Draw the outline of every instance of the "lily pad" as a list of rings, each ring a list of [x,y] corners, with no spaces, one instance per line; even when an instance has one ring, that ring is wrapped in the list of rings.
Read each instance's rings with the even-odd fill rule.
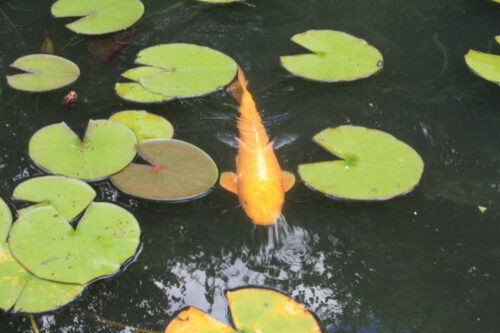
[[[64,17],[83,17],[74,22],[66,25],[67,28],[77,33],[88,34],[92,35],[109,33],[125,29],[137,22],[144,12],[144,5],[138,0],[58,0],[51,6],[51,11],[54,16],[59,18]]]
[[[191,307],[181,312],[170,322],[164,333],[173,333],[177,332],[196,333],[200,332],[213,333],[250,332],[273,333],[320,333],[321,329],[313,315],[299,304],[287,296],[275,291],[261,288],[245,288],[227,292],[227,296],[233,320],[236,330],[213,319],[196,308]]]
[[[77,179],[58,176],[44,176],[30,179],[18,185],[14,190],[12,197],[16,199],[39,203],[32,206],[18,210],[17,212],[19,216],[23,215],[36,208],[51,205],[65,218],[69,221],[74,219],[79,214],[92,202],[96,195],[96,193],[93,188],[83,181]]]
[[[31,54],[19,58],[9,66],[27,72],[27,73],[18,74],[7,76],[8,84],[13,88],[24,91],[35,92],[42,92],[60,88],[68,85],[74,82],[79,77],[80,73],[78,66],[72,62],[64,58],[58,56],[46,54]]]
[[[95,279],[112,275],[119,271],[123,263],[134,257],[139,245],[140,229],[138,223],[132,214],[117,205],[102,202],[91,204],[79,222],[76,231],[54,207],[50,206],[38,208],[21,216],[14,224],[11,230],[9,241],[9,246],[14,257],[27,269],[38,277],[59,282],[79,284],[85,284]]]
[[[385,200],[411,191],[418,183],[422,175],[424,164],[421,158],[415,150],[403,142],[384,132],[362,127],[346,125],[334,128],[328,128],[315,135],[313,140],[342,159],[340,160],[299,165],[298,171],[300,176],[310,188],[321,192],[330,197],[355,200]]]
[[[113,114],[110,118],[110,120],[124,124],[134,132],[137,138],[139,143],[153,139],[158,139],[171,138],[174,133],[174,129],[171,123],[164,118],[154,114],[141,110],[131,110],[127,111],[123,111]]]
[[[12,222],[12,215],[10,209],[6,203],[0,198],[0,243],[5,241],[6,240],[10,230]]]
[[[473,50],[469,50],[469,51],[465,56],[465,60],[472,72],[481,77],[496,84],[500,84],[500,55],[495,55]]]
[[[343,32],[331,30],[310,30],[305,32],[297,34],[292,37],[293,41],[314,53],[280,57],[281,65],[290,72],[295,75],[309,79],[328,82],[350,81],[365,78],[377,73],[383,68],[383,58],[381,53],[374,47],[370,45],[364,40],[353,36]]]
[[[52,173],[91,181],[101,179],[121,170],[132,161],[136,153],[135,146],[137,139],[133,132],[124,125],[119,123],[107,120],[90,120],[83,141],[63,122],[47,126],[39,130],[34,134],[29,143],[29,153],[34,162]]]
[[[111,180],[116,187],[128,194],[147,199],[163,201],[185,201],[195,199],[207,194],[214,185],[218,176],[218,169],[211,157],[199,148],[186,142],[173,139],[158,139],[146,141],[137,145],[138,152],[150,165],[137,164],[133,163],[120,172],[112,176]]]
[[[80,295],[85,287],[85,285],[71,284],[61,283],[40,279],[35,276],[26,270],[23,266],[19,264],[11,254],[7,243],[0,243],[0,309],[17,313],[40,313],[54,310],[70,302]]]
[[[173,99],[172,97],[155,94],[143,88],[138,82],[141,77],[160,73],[166,71],[160,68],[145,66],[141,66],[125,71],[122,76],[135,82],[128,83],[115,83],[115,90],[118,95],[124,99],[129,101],[143,103],[154,103],[163,102]]]
[[[139,81],[144,88],[153,93],[165,96],[186,97],[192,97],[204,95],[219,89],[232,81],[235,76],[237,70],[237,66],[234,60],[228,56],[218,51],[209,48],[191,44],[178,43],[153,46],[143,50],[137,55],[136,63],[143,65],[156,67],[162,69],[162,72],[150,75],[140,76]]]

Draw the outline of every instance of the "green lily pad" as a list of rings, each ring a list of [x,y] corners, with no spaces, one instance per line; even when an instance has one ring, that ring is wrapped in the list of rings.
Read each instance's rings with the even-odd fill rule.
[[[327,128],[313,137],[314,141],[342,159],[340,160],[299,165],[298,171],[300,176],[310,188],[321,192],[330,197],[355,200],[386,200],[395,196],[408,193],[417,185],[422,175],[424,164],[420,156],[411,147],[387,133],[362,127],[346,125],[334,128]]]
[[[85,285],[71,284],[61,283],[40,279],[35,276],[26,270],[23,266],[19,264],[11,254],[7,243],[0,243],[0,309],[17,313],[40,313],[54,310],[65,305],[73,300],[80,295],[85,287]]]
[[[58,176],[44,176],[30,179],[18,185],[14,190],[12,197],[16,199],[39,203],[32,206],[18,210],[17,212],[19,216],[23,215],[32,210],[41,207],[51,205],[65,218],[70,221],[74,219],[79,214],[92,202],[96,195],[96,193],[93,188],[83,181],[77,179]]]
[[[469,52],[465,56],[465,60],[468,66],[472,72],[481,77],[496,84],[500,84],[500,55],[495,55],[473,50],[469,50]]]
[[[59,18],[64,17],[83,17],[74,22],[66,25],[67,28],[77,33],[87,34],[92,35],[109,33],[125,29],[138,21],[144,12],[144,5],[138,0],[58,0],[51,6],[51,11],[54,16]]]
[[[61,214],[52,206],[42,207],[25,214],[16,221],[11,230],[9,241],[9,246],[14,257],[27,269],[38,277],[59,282],[79,284],[85,284],[95,279],[112,275],[119,271],[123,263],[134,257],[139,245],[140,229],[138,223],[132,214],[117,205],[102,202],[90,204],[75,230]]]
[[[121,170],[131,162],[136,154],[135,145],[137,141],[135,134],[123,124],[107,120],[90,120],[83,141],[63,122],[47,126],[37,131],[29,141],[29,153],[33,161],[43,168],[52,173],[91,181],[101,179]]]
[[[33,54],[18,58],[15,62],[11,64],[11,67],[28,72],[26,73],[11,75],[7,76],[7,83],[13,88],[24,91],[35,92],[42,92],[60,88],[68,85],[74,82],[79,77],[80,73],[78,66],[72,62],[62,57],[46,54]]]
[[[299,304],[287,296],[275,291],[261,288],[245,288],[227,292],[227,297],[233,320],[237,330],[230,327],[213,319],[196,308],[191,307],[179,313],[167,326],[165,333],[174,333],[178,332],[193,333],[197,333],[201,332],[208,333],[255,332],[270,333],[320,333],[321,329],[318,324],[313,315]]]
[[[191,44],[178,43],[153,46],[143,50],[137,56],[136,63],[143,65],[156,67],[162,70],[162,72],[139,77],[139,81],[144,88],[153,93],[165,96],[186,97],[192,97],[204,95],[219,89],[232,81],[235,76],[237,70],[237,66],[234,60],[228,56],[218,51],[209,48]]]
[[[6,203],[0,198],[0,243],[5,241],[6,240],[10,230],[12,222],[12,215],[10,209]]]
[[[142,198],[161,201],[185,201],[198,198],[208,193],[214,185],[218,176],[218,169],[211,157],[196,146],[183,141],[172,139],[158,139],[146,141],[137,145],[138,152],[150,165],[137,164],[133,163],[120,172],[113,175],[111,180],[115,186],[125,193]]]
[[[123,111],[113,114],[110,118],[110,120],[124,124],[134,132],[137,138],[139,143],[153,139],[158,139],[171,138],[174,133],[174,129],[171,123],[164,118],[154,114],[141,110],[131,110],[127,111]]]
[[[374,47],[370,45],[364,40],[339,31],[327,30],[311,30],[297,34],[292,37],[292,41],[315,53],[280,57],[281,64],[287,70],[295,75],[309,79],[328,82],[350,81],[365,78],[377,73],[383,68],[383,58],[381,53]]]
[[[124,99],[129,101],[143,103],[153,103],[164,102],[173,99],[172,97],[155,94],[143,88],[138,82],[141,77],[164,72],[165,70],[159,68],[147,66],[141,66],[125,71],[122,76],[135,82],[127,83],[115,83],[115,90],[118,95]]]

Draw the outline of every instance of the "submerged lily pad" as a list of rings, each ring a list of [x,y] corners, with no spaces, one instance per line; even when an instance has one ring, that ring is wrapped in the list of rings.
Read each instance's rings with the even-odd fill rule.
[[[167,139],[172,137],[174,133],[174,129],[171,123],[164,118],[154,114],[141,110],[130,110],[128,111],[123,111],[113,114],[110,118],[110,120],[124,124],[126,126],[134,132],[137,138],[139,143],[153,139]]]
[[[34,162],[52,173],[87,180],[96,180],[101,179],[121,170],[132,161],[136,153],[135,146],[137,139],[133,132],[124,125],[119,123],[107,120],[90,120],[83,141],[63,122],[47,126],[37,131],[29,141],[29,154]]]
[[[321,330],[313,315],[299,304],[287,296],[275,291],[261,288],[245,288],[227,292],[227,296],[233,320],[236,330],[228,326],[213,319],[196,308],[191,307],[179,313],[167,326],[165,333],[185,332],[190,333],[204,332],[209,333],[251,332],[274,333],[320,333]]]
[[[138,223],[132,214],[117,205],[102,202],[91,204],[79,222],[76,231],[54,207],[50,206],[38,208],[21,216],[14,224],[11,230],[9,241],[9,246],[14,257],[31,272],[40,278],[66,283],[85,284],[95,279],[112,275],[119,271],[123,263],[134,257],[139,245],[140,229]]]
[[[80,295],[86,285],[71,284],[61,283],[40,279],[29,272],[20,264],[19,264],[11,254],[7,243],[0,243],[0,309],[17,313],[39,313],[54,310],[70,302]]]
[[[137,145],[138,152],[150,165],[137,164],[133,163],[120,172],[112,176],[111,180],[116,187],[128,194],[147,199],[165,201],[184,201],[198,198],[206,194],[214,185],[218,176],[218,169],[210,156],[196,146],[183,141],[172,139],[158,139],[144,142]]]
[[[165,70],[158,68],[146,66],[141,66],[125,71],[122,76],[135,82],[128,83],[115,83],[115,92],[121,97],[129,101],[143,103],[153,103],[164,102],[173,99],[172,97],[155,94],[143,88],[140,83],[138,83],[140,77],[156,74],[165,71]]]
[[[144,88],[153,93],[165,96],[186,97],[191,97],[204,95],[219,89],[232,81],[236,74],[237,66],[234,60],[228,56],[218,51],[209,48],[191,44],[178,43],[153,46],[140,51],[135,62],[139,64],[159,68],[163,71],[161,72],[139,77],[139,81]]]
[[[465,56],[465,60],[468,66],[472,72],[483,78],[496,84],[500,84],[500,55],[495,55],[473,50],[469,50],[469,52]]]
[[[305,181],[306,185],[331,197],[356,200],[385,200],[411,191],[418,183],[422,175],[424,164],[418,153],[409,146],[391,135],[382,131],[347,125],[334,128],[327,128],[313,137],[314,141],[342,159],[340,160],[299,165],[298,171],[301,178]]]
[[[59,18],[64,17],[83,17],[74,22],[66,25],[67,28],[77,33],[88,34],[92,35],[109,33],[125,29],[137,22],[144,12],[144,5],[138,0],[58,0],[51,6],[51,11],[54,16]]]
[[[39,203],[34,205],[17,211],[20,216],[34,209],[39,207],[51,205],[65,218],[69,221],[73,219],[79,214],[92,202],[96,195],[96,193],[93,188],[83,181],[77,179],[58,176],[44,176],[30,179],[18,185],[14,190],[12,197],[16,199]]]
[[[5,241],[6,240],[10,230],[12,222],[12,215],[10,209],[4,201],[0,197],[0,243]]]
[[[11,64],[11,67],[28,72],[26,73],[11,75],[7,76],[8,84],[13,88],[20,90],[32,92],[42,92],[60,88],[68,85],[72,83],[79,77],[80,73],[78,66],[72,62],[62,57],[46,54],[33,54],[18,58],[15,62]]]
[[[315,53],[279,57],[283,67],[293,74],[299,76],[309,79],[328,82],[350,81],[368,77],[380,71],[383,66],[383,58],[381,53],[374,47],[370,45],[364,40],[339,31],[329,30],[311,30],[297,34],[292,37],[292,41]]]

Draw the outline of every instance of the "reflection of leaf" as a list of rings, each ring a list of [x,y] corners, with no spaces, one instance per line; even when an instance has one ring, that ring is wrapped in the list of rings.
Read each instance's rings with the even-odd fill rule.
[[[12,222],[12,215],[10,209],[4,201],[0,197],[0,243],[5,241],[7,238]]]
[[[299,165],[299,174],[308,186],[329,196],[346,199],[359,200],[385,200],[411,191],[419,182],[424,166],[422,159],[412,148],[403,142],[384,132],[357,126],[342,126],[326,129],[314,136],[314,141],[341,158],[341,160],[304,164]]]
[[[18,59],[10,66],[29,73],[18,74],[7,76],[7,81],[11,87],[20,90],[32,92],[42,92],[60,88],[68,85],[72,83],[79,77],[80,73],[78,66],[72,62],[64,58],[52,55],[44,54],[31,54]]]
[[[56,309],[68,303],[78,296],[86,286],[84,285],[59,283],[51,281],[40,279],[30,273],[13,258],[9,250],[7,243],[0,243],[0,308],[6,311],[30,313],[37,313],[44,312]]]
[[[123,31],[118,32],[99,36],[94,36],[90,38],[87,45],[90,52],[97,57],[101,59],[104,63],[109,61],[127,45],[129,44],[132,39],[133,35],[133,29],[128,29]]]
[[[111,275],[117,272],[123,263],[134,256],[139,245],[140,229],[135,217],[124,209],[116,205],[108,203],[92,203],[86,211],[75,230],[62,215],[58,213],[54,207],[50,206],[39,208],[25,214],[18,219],[12,227],[9,239],[9,246],[14,257],[31,272],[40,278],[67,283],[85,284],[97,278]]]

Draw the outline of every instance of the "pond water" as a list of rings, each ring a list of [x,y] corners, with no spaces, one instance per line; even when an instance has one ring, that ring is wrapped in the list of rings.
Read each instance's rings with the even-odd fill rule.
[[[114,94],[113,87],[141,49],[161,43],[186,42],[208,46],[232,56],[245,70],[252,92],[271,137],[299,136],[296,140],[276,152],[283,169],[296,172],[297,164],[330,159],[329,154],[311,141],[312,136],[326,127],[351,124],[384,130],[414,147],[426,162],[421,184],[409,195],[385,202],[351,203],[330,200],[298,183],[287,193],[283,214],[285,218],[272,228],[252,226],[234,195],[218,187],[202,199],[180,204],[151,203],[119,193],[108,181],[93,184],[100,201],[112,201],[127,208],[137,217],[142,229],[142,251],[135,262],[117,277],[92,284],[78,300],[56,312],[36,317],[42,332],[128,332],[93,319],[89,314],[153,331],[162,331],[175,313],[191,304],[225,322],[230,322],[224,291],[246,285],[270,287],[283,291],[315,313],[325,332],[500,332],[500,233],[499,194],[500,88],[470,73],[462,57],[470,48],[500,54],[493,36],[500,34],[500,5],[484,0],[308,0],[251,1],[255,8],[243,5],[212,6],[185,0],[176,8],[164,10],[178,2],[143,0],[147,12],[134,27],[134,40],[109,62],[103,65],[87,50],[87,40],[63,27],[70,20],[56,19],[50,16],[51,1],[3,0],[0,6],[15,28],[1,15],[0,20],[0,77],[16,72],[7,67],[19,56],[38,52],[45,36],[55,42],[56,53],[79,64],[82,75],[72,87],[44,94],[20,93],[6,86],[4,78],[0,84],[0,197],[8,199],[17,183],[43,173],[32,162],[27,154],[28,140],[34,132],[45,125],[65,121],[81,135],[89,119],[103,119],[122,109],[144,109],[164,116],[175,125],[176,137],[201,147],[213,157],[220,171],[233,170],[236,151],[218,140],[220,133],[236,133],[236,102],[225,90],[207,96],[150,106],[125,102]],[[292,77],[279,66],[279,56],[303,51],[288,38],[307,29],[336,29],[363,38],[383,52],[385,65],[381,73],[369,79],[339,84],[321,84]],[[0,314],[0,332],[31,332],[29,317]],[[61,98],[72,89],[80,95],[80,103],[70,111],[61,105]],[[477,205],[488,207],[482,215]]]

